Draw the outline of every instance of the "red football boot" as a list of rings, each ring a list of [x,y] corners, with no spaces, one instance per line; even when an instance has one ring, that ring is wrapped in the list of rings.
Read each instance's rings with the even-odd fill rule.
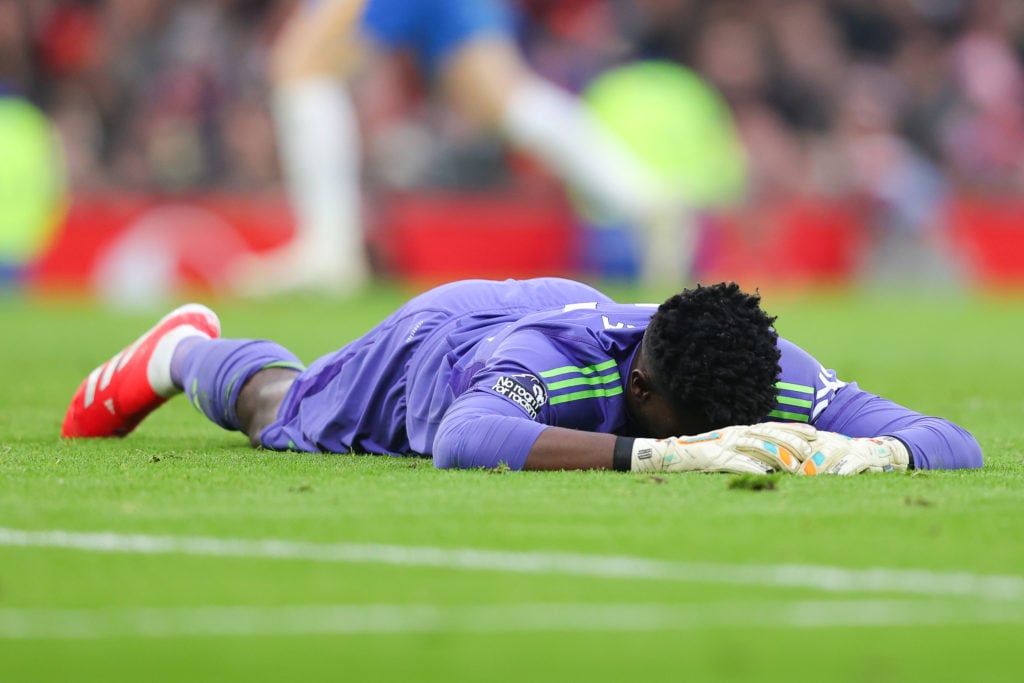
[[[220,324],[216,314],[205,306],[193,303],[184,305],[168,314],[137,340],[87,376],[72,399],[62,425],[62,436],[66,438],[124,436],[131,432],[146,416],[180,391],[170,380],[170,361],[177,344],[186,337],[200,335],[215,338],[219,336]]]

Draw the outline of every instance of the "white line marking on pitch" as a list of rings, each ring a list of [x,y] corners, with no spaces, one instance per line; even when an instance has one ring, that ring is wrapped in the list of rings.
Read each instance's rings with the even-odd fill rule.
[[[727,602],[679,605],[649,604],[541,604],[453,606],[431,605],[389,605],[215,606],[146,608],[51,609],[0,609],[0,639],[93,639],[119,637],[155,637],[388,634],[440,632],[488,633],[513,632],[661,631],[718,628],[810,628],[1024,624],[1024,612],[1004,603],[903,600],[822,600],[817,601]]]
[[[0,546],[40,547],[99,552],[155,555],[178,554],[201,556],[296,560],[337,563],[358,563],[533,574],[557,574],[615,579],[646,580],[771,587],[792,587],[842,593],[881,593],[971,597],[995,600],[1024,600],[1024,577],[1016,575],[981,575],[963,571],[947,572],[918,569],[853,569],[831,566],[795,564],[755,564],[743,565],[681,562],[634,557],[531,551],[509,551],[370,544],[332,544],[270,539],[256,540],[122,534],[113,532],[31,531],[0,527]]]

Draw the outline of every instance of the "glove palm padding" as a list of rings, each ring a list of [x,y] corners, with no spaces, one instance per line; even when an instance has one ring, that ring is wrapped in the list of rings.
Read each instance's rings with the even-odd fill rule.
[[[793,472],[815,452],[810,443],[816,437],[816,429],[802,425],[775,423],[762,423],[757,425],[728,427],[692,436],[659,439],[636,439],[633,446],[631,466],[632,471],[657,472],[684,472],[688,471],[768,474],[776,471]]]
[[[822,474],[852,475],[867,472],[904,471],[908,468],[910,460],[909,452],[904,444],[896,438],[884,436],[872,438],[854,438],[833,432],[819,431],[811,443],[813,450],[811,456],[804,461],[797,474],[810,476]]]

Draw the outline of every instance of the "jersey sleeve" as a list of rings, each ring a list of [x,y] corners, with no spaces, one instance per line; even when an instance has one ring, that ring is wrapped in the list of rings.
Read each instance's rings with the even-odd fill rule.
[[[979,443],[968,431],[948,420],[919,413],[887,399],[863,390],[855,383],[848,383],[838,379],[835,371],[825,368],[807,352],[786,340],[780,340],[782,373],[778,385],[778,404],[768,417],[773,420],[806,422],[821,430],[837,432],[852,437],[892,436],[902,441],[910,450],[915,468],[922,469],[956,469],[981,467],[984,461]]]
[[[548,404],[547,391],[537,369],[559,363],[561,357],[540,333],[525,331],[510,335],[499,343],[497,348],[465,373],[465,387],[458,387],[458,394],[444,415],[434,440],[432,451],[435,466],[441,468],[496,467],[503,463],[512,469],[522,469],[533,444],[547,426],[542,419]]]

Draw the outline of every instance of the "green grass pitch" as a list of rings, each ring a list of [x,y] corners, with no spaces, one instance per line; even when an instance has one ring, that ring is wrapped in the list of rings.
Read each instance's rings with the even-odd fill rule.
[[[846,479],[777,477],[765,488],[725,475],[644,476],[613,473],[438,472],[422,459],[264,453],[205,421],[181,398],[174,400],[123,441],[61,442],[57,435],[67,401],[83,376],[161,315],[116,313],[88,304],[1,297],[0,412],[0,681],[156,680],[635,681],[1021,681],[1024,667],[1024,298],[990,295],[914,297],[843,292],[810,298],[766,291],[765,307],[780,316],[778,329],[851,381],[922,411],[947,416],[976,433],[988,458],[983,471],[871,475]],[[227,336],[265,336],[286,343],[307,362],[360,334],[404,299],[408,292],[383,287],[356,302],[297,299],[260,304],[225,302],[218,307]],[[614,293],[624,300],[662,298],[623,289]]]

